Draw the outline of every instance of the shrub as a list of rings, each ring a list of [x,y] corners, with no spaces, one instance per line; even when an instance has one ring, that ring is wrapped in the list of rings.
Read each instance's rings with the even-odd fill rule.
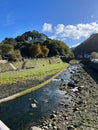
[[[0,60],[2,60],[2,56],[0,54]]]

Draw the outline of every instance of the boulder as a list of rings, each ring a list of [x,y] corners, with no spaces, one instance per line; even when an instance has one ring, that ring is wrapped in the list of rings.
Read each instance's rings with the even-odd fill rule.
[[[75,86],[74,82],[69,82],[68,85],[70,87],[75,87]]]

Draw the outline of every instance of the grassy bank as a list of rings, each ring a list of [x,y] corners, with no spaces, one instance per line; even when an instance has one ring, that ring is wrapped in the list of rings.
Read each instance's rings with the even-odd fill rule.
[[[5,84],[11,84],[26,80],[32,79],[36,79],[41,80],[45,78],[47,76],[55,74],[62,70],[68,66],[69,65],[62,62],[56,63],[57,62],[50,64],[48,63],[43,66],[36,67],[33,69],[29,69],[21,71],[14,71],[10,72],[0,73],[0,84],[1,86]]]
[[[47,80],[46,80],[43,82],[37,85],[33,86],[30,88],[28,88],[22,91],[16,92],[15,94],[13,93],[12,95],[6,96],[3,95],[4,97],[0,99],[0,103],[2,103],[15,99],[27,94],[28,94],[44,86],[49,83],[52,79],[58,76],[62,71],[60,71],[60,72],[53,76]]]
[[[60,72],[65,69],[65,68],[69,66],[67,63],[63,63],[59,58],[59,60],[58,62],[55,58],[56,62],[53,62],[53,59],[51,64],[49,64],[49,59],[47,60],[43,60],[43,63],[42,60],[36,60],[35,62],[37,66],[34,67],[36,68],[30,69],[26,69],[19,71],[12,71],[1,73],[0,74],[0,103],[8,101],[16,98],[31,92],[36,90],[42,87],[51,81],[51,79],[55,77],[57,75],[54,75]],[[28,66],[32,62],[32,61],[33,60],[29,61]],[[39,66],[37,65],[40,64]],[[17,64],[18,66],[18,63]]]

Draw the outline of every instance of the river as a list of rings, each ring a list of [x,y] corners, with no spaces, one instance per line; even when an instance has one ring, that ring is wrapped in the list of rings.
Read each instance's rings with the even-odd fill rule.
[[[71,97],[68,95],[66,91],[63,91],[59,90],[60,84],[61,86],[62,81],[66,83],[66,84],[71,80],[71,76],[74,72],[78,70],[79,66],[75,65],[74,65],[72,66],[71,66],[67,69],[62,72],[57,78],[53,79],[50,83],[44,86],[44,87],[37,90],[27,95],[23,96],[11,101],[4,103],[0,104],[0,120],[1,120],[12,130],[29,130],[27,129],[31,127],[30,126],[36,125],[40,124],[40,123],[43,119],[43,117],[46,118],[52,113],[52,111],[60,109],[60,103],[63,102],[69,103],[71,101]],[[33,107],[32,108],[32,103],[34,106],[34,104],[37,106]],[[65,98],[65,92],[67,98]]]

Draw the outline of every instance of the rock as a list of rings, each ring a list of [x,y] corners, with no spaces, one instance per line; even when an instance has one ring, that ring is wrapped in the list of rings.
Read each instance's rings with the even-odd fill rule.
[[[74,91],[72,92],[78,92],[78,87],[76,87],[70,90]]]
[[[57,115],[56,114],[52,114],[50,117],[50,119],[57,117]]]
[[[68,106],[68,104],[65,104],[64,107],[67,108]]]
[[[57,127],[55,126],[52,127],[57,130]]]
[[[58,103],[63,106],[66,104],[63,102]]]
[[[52,127],[51,122],[50,122],[48,126],[51,127]]]
[[[43,128],[48,130],[48,126],[43,126],[45,127]]]
[[[79,111],[79,108],[75,108],[74,107],[73,112],[78,111]]]
[[[72,125],[66,128],[69,130],[74,130],[74,126]]]
[[[48,99],[46,99],[45,98],[44,103],[48,103]]]
[[[70,87],[75,87],[74,83],[73,82],[69,82],[68,85]]]
[[[63,84],[64,85],[60,86],[60,90],[65,90],[67,87],[67,85]]]
[[[55,122],[52,122],[52,125],[53,127],[57,125],[56,124]]]
[[[31,103],[32,108],[37,108],[37,104],[33,103],[32,105]]]
[[[33,99],[34,103],[38,104],[38,101],[34,99],[34,101]]]
[[[33,100],[31,99],[33,98],[29,98],[29,101]]]
[[[32,126],[30,130],[44,130],[38,127],[34,126],[33,127]]]

